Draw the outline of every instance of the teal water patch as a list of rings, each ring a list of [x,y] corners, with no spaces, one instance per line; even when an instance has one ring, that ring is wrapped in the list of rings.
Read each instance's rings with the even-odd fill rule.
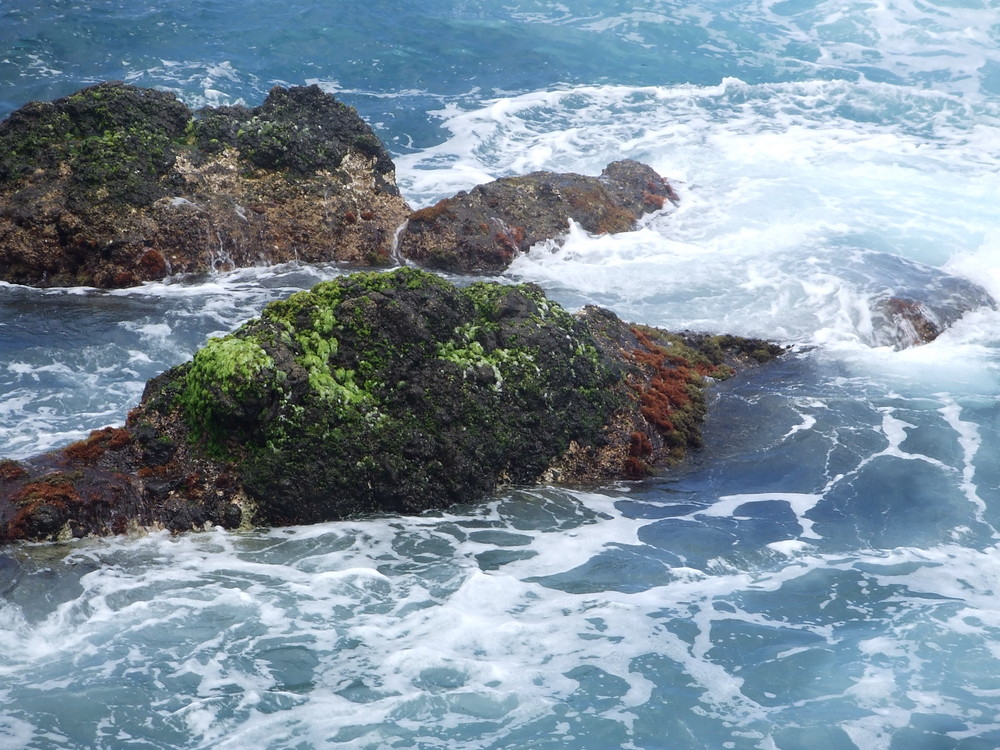
[[[263,746],[316,746],[332,742],[365,749],[395,742],[418,748],[451,741],[477,747],[516,747],[533,737],[545,747],[593,748],[609,741],[625,747],[806,747],[799,743],[839,728],[824,740],[840,747],[888,747],[889,738],[990,737],[989,705],[996,665],[987,645],[996,634],[992,587],[997,551],[950,544],[822,553],[812,544],[767,555],[732,548],[732,536],[702,537],[705,565],[702,571],[663,556],[644,538],[661,523],[630,519],[617,510],[621,502],[658,504],[655,493],[595,495],[550,490],[506,495],[490,506],[410,519],[388,519],[233,535],[220,532],[124,541],[84,542],[60,549],[25,548],[16,554],[24,592],[47,576],[75,582],[46,604],[27,598],[3,604],[3,673],[8,709],[4,737],[28,737],[28,747],[97,746],[125,737],[155,747],[240,747],[252,739]],[[476,561],[483,552],[513,545],[531,548],[536,556],[483,570]],[[684,553],[698,543],[697,522],[687,521],[686,543],[671,549]],[[661,565],[653,578],[620,555]]]

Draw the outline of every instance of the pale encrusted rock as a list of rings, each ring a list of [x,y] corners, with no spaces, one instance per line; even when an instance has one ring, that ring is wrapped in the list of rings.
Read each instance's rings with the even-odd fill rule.
[[[209,108],[193,113],[170,93],[106,82],[53,102],[32,102],[0,123],[0,279],[38,286],[78,285],[121,287],[178,274],[293,261],[314,263],[336,261],[371,266],[389,266],[394,232],[411,211],[396,189],[393,162],[379,140],[353,109],[315,87],[274,88],[261,106]]]

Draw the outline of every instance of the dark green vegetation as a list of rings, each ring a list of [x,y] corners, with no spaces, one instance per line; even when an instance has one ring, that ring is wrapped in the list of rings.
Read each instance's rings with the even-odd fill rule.
[[[199,109],[193,130],[198,149],[209,154],[219,152],[228,146],[236,148],[251,165],[261,169],[286,171],[294,175],[307,176],[322,170],[331,170],[340,166],[349,149],[353,148],[376,160],[374,171],[377,179],[382,181],[381,187],[395,192],[395,184],[384,179],[395,171],[391,158],[378,139],[352,108],[323,93],[316,85],[308,87],[272,90],[262,106],[252,109],[240,106]]]
[[[110,82],[93,86],[53,102],[31,102],[0,123],[0,185],[15,184],[41,172],[68,175],[68,204],[81,209],[96,202],[147,206],[176,186],[165,180],[181,151],[199,158],[220,152],[227,146],[237,148],[248,167],[285,172],[300,177],[339,167],[351,147],[376,159],[375,172],[383,178],[394,170],[389,154],[352,108],[325,94],[317,86],[273,90],[261,106],[252,109],[240,106],[203,109],[194,114],[171,93]]]
[[[404,268],[388,273],[365,272],[341,277],[267,306],[261,315],[230,335],[209,341],[190,361],[153,379],[123,428],[105,428],[64,449],[23,462],[0,461],[0,539],[65,539],[155,527],[179,531],[213,526],[307,523],[373,513],[411,513],[484,498],[501,485],[551,481],[589,483],[647,476],[699,446],[707,383],[782,353],[778,346],[734,337],[679,334],[624,323],[611,312],[591,306],[572,316],[534,286],[476,282],[462,289],[428,272]]]
[[[361,273],[331,281],[268,306],[260,317],[226,338],[212,341],[191,362],[160,379],[149,401],[163,411],[177,410],[205,452],[234,464],[248,491],[258,502],[262,520],[272,523],[313,521],[361,512],[384,511],[414,512],[483,496],[502,482],[531,483],[574,441],[593,444],[623,396],[612,389],[619,374],[600,358],[583,323],[550,301],[535,287],[476,283],[462,290],[428,273],[403,268],[393,273]]]
[[[394,233],[410,211],[394,183],[394,166],[387,151],[355,110],[316,87],[274,88],[260,107],[205,108],[193,113],[171,93],[116,83],[101,83],[56,101],[28,103],[0,123],[0,280],[41,286],[68,285],[123,287],[180,273],[198,273],[261,263],[342,261],[387,266]]]
[[[96,204],[148,205],[166,193],[162,179],[174,165],[176,148],[183,143],[191,123],[191,112],[170,93],[105,82],[54,102],[33,102],[18,110],[0,124],[0,186],[39,182],[39,177],[65,177],[66,206],[73,210],[83,210]],[[22,198],[31,199],[31,192]]]

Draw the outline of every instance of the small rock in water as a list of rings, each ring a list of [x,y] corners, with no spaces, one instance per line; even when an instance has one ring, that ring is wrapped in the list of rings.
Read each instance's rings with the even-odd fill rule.
[[[542,240],[556,238],[567,233],[569,219],[573,219],[587,231],[598,234],[623,232],[633,229],[640,216],[678,202],[678,196],[670,184],[650,167],[632,160],[622,160],[609,164],[598,178],[568,173],[536,172],[524,176],[504,178],[474,188],[412,214],[399,238],[398,253],[422,266],[451,272],[497,274],[503,271],[516,256]]]

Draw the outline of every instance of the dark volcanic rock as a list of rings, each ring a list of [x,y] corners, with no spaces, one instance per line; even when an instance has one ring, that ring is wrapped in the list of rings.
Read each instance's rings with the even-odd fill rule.
[[[412,214],[399,238],[398,251],[400,255],[425,267],[463,273],[501,273],[516,255],[542,240],[555,238],[567,232],[570,217],[591,233],[612,233],[630,230],[643,214],[663,208],[666,202],[676,203],[678,199],[672,187],[650,167],[630,159],[609,164],[598,178],[568,173],[537,172],[518,177],[503,178],[458,194]]]
[[[356,112],[316,87],[274,88],[260,108],[225,107],[192,112],[170,93],[106,82],[53,102],[30,102],[0,123],[0,279],[41,286],[60,285],[127,286],[173,274],[295,260],[307,262],[339,261],[388,266],[394,233],[410,211],[394,185],[394,168],[388,153]]]
[[[58,452],[22,462],[0,461],[0,539],[53,539],[157,527],[180,530],[222,525],[307,523],[377,512],[411,513],[482,498],[503,484],[553,480],[573,482],[642,477],[699,445],[706,379],[728,377],[734,365],[770,359],[781,351],[768,343],[723,336],[686,336],[625,324],[610,312],[593,307],[571,316],[532,285],[510,286],[481,282],[460,289],[427,272],[402,269],[389,273],[361,273],[337,279],[268,306],[260,316],[225,338],[213,339],[188,362],[152,380],[123,428],[106,428]]]

